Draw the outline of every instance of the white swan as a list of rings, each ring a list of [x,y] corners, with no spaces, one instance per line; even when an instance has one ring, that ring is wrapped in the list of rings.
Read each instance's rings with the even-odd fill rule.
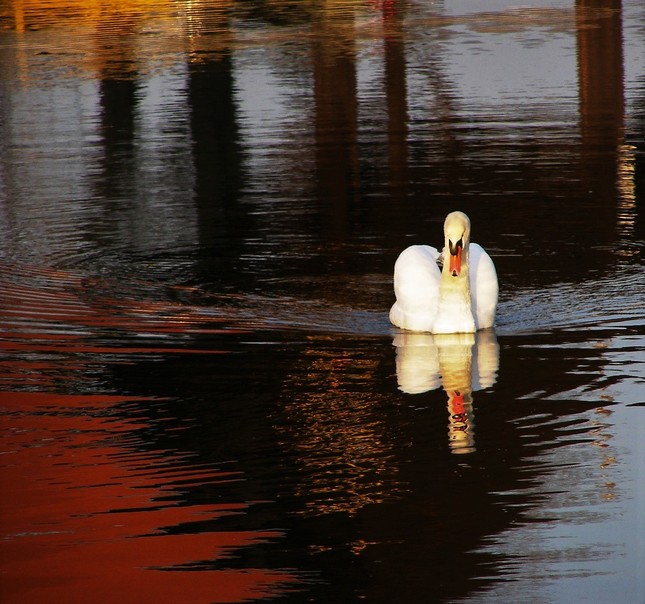
[[[397,259],[394,272],[394,286],[396,301],[390,311],[390,321],[395,325],[406,330],[436,333],[470,333],[493,326],[498,298],[498,282],[494,265],[489,255],[478,244],[470,243],[470,220],[464,213],[459,211],[448,214],[444,224],[445,245],[441,256],[435,248],[423,245],[414,245],[404,250]],[[443,270],[439,269],[437,262],[443,259]]]

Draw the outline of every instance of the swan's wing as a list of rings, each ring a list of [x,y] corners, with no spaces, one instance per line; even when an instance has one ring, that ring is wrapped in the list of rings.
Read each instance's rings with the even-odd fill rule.
[[[421,245],[415,245],[408,248],[402,252],[395,263],[394,276],[394,286],[396,301],[390,312],[390,319],[393,324],[402,328],[415,331],[431,331],[437,311],[441,273],[437,265],[438,251],[433,247]]]
[[[479,244],[471,243],[469,247],[469,269],[472,306],[476,322],[476,329],[483,329],[493,327],[498,297],[498,282],[495,268],[491,258]]]

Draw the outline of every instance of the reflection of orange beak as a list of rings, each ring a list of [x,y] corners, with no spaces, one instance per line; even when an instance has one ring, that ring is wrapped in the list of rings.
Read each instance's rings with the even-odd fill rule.
[[[458,391],[453,391],[448,393],[449,395],[449,402],[452,403],[452,407],[450,410],[453,415],[459,415],[465,413],[465,403],[463,394]]]
[[[462,246],[456,246],[456,254],[450,254],[449,270],[451,275],[455,276],[459,276],[461,269],[461,260]]]

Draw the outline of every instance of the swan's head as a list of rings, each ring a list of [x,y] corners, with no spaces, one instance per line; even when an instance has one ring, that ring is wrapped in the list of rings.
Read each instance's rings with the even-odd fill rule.
[[[457,277],[462,273],[462,262],[467,253],[470,236],[470,221],[467,215],[460,211],[456,211],[451,213],[446,217],[444,225],[445,243],[445,252],[449,250],[449,262],[448,267],[450,276]]]

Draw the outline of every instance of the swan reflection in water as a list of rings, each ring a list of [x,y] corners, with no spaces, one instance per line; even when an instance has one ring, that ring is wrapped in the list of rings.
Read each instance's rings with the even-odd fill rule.
[[[394,337],[393,344],[396,348],[396,366],[399,389],[408,394],[418,394],[436,389],[442,386],[448,397],[449,429],[448,428],[450,451],[459,454],[475,452],[473,399],[472,393],[492,386],[495,382],[499,364],[499,348],[494,330],[484,330],[473,333],[443,334],[413,333],[400,333]]]

